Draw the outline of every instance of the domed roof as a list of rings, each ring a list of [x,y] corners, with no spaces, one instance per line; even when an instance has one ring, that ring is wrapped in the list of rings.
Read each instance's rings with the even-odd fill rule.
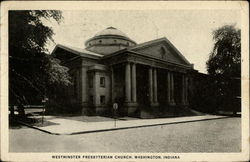
[[[119,30],[113,27],[109,27],[99,32],[95,35],[95,37],[99,36],[103,36],[112,35],[124,37],[128,38],[126,34]]]
[[[113,27],[109,27],[99,32],[93,37],[85,41],[85,46],[87,50],[97,53],[104,54],[109,54],[125,48],[136,45],[136,42],[132,40],[125,34],[119,30]]]

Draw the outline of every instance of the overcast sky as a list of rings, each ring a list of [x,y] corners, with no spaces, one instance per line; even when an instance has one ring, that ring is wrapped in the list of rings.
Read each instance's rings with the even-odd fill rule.
[[[140,43],[163,37],[169,39],[172,43],[190,62],[194,64],[194,68],[200,72],[206,73],[206,66],[205,64],[211,51],[213,46],[212,35],[212,31],[224,25],[235,24],[238,29],[240,26],[240,13],[236,10],[137,10],[124,10],[88,11],[63,11],[63,20],[59,25],[53,21],[48,23],[53,29],[55,34],[54,37],[56,44],[60,44],[67,45],[75,47],[84,48],[84,42],[88,39],[92,37],[98,32],[108,27],[112,26],[120,30],[133,40]],[[55,44],[51,43],[49,45],[50,52],[54,49]]]

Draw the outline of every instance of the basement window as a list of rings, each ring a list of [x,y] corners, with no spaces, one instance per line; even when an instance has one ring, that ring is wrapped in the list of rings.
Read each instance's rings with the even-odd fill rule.
[[[100,102],[101,104],[105,104],[105,96],[100,96]]]

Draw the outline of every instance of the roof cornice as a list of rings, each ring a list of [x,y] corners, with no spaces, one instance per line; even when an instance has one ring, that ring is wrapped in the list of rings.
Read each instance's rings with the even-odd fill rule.
[[[53,50],[51,55],[53,56],[55,52],[58,48],[60,48],[71,53],[76,55],[82,57],[93,59],[101,59],[99,58],[103,57],[103,55],[101,56],[94,55],[78,51],[63,45],[59,44],[57,44],[55,48]],[[89,52],[91,52],[90,50]]]
[[[188,68],[192,68],[192,64],[184,65],[186,64],[182,64],[175,62],[171,62],[173,61],[159,59],[158,57],[155,57],[151,55],[146,55],[138,52],[127,50],[128,53],[132,54],[136,54],[135,57],[137,55],[148,58],[163,62],[165,62],[171,64],[180,66]]]

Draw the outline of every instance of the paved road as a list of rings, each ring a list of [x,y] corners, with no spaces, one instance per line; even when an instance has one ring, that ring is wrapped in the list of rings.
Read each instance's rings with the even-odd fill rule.
[[[74,135],[52,135],[35,130],[31,128],[24,127],[16,129],[10,129],[10,152],[236,152],[240,151],[241,143],[241,118],[228,118],[224,119],[221,119],[178,124],[159,126],[122,130],[94,133]]]

